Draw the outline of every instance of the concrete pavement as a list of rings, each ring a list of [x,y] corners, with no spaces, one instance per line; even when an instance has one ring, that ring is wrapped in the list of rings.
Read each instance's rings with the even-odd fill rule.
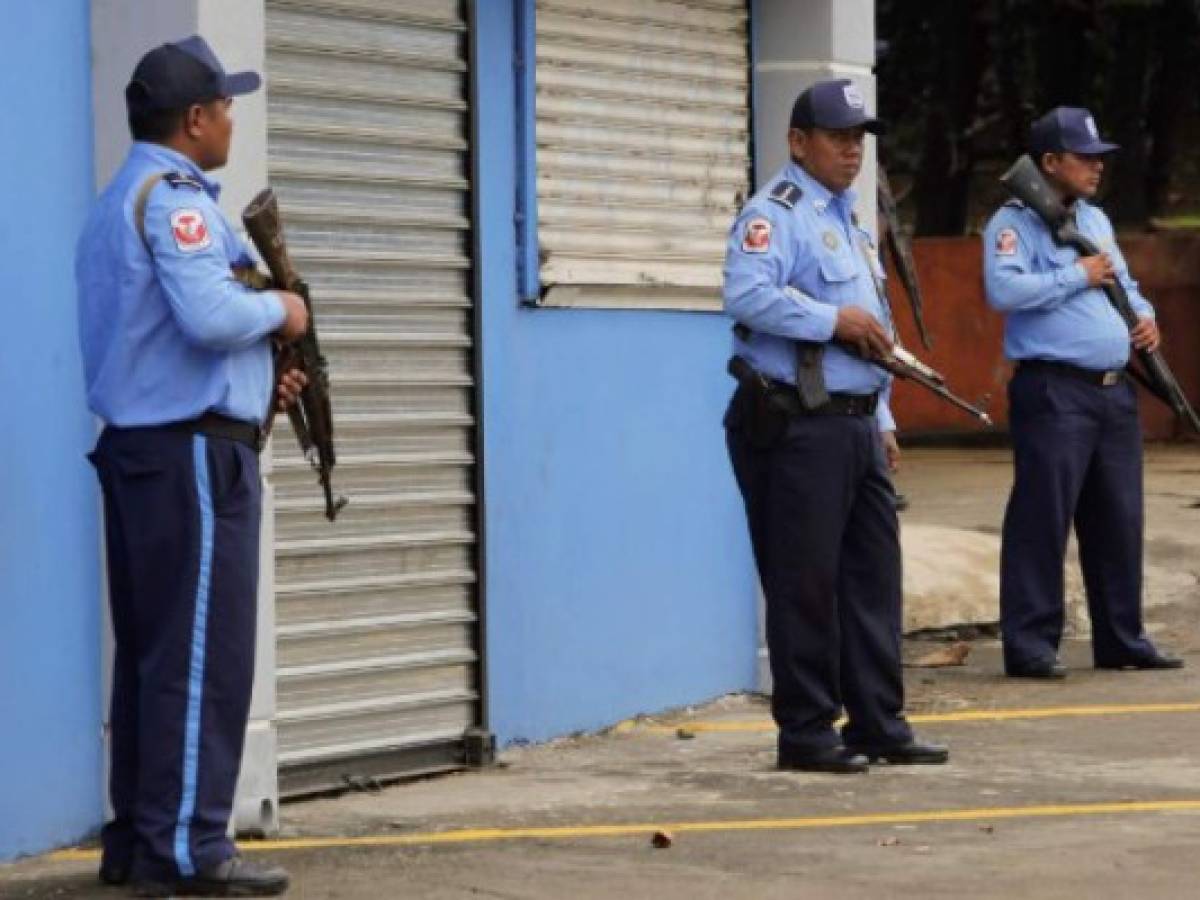
[[[505,751],[497,768],[284,806],[282,839],[245,848],[292,870],[295,898],[663,898],[1183,898],[1195,896],[1200,866],[1200,633],[1196,604],[1200,543],[1200,453],[1189,448],[1154,450],[1148,473],[1147,567],[1162,574],[1148,581],[1148,620],[1157,641],[1188,658],[1190,668],[1172,673],[1092,671],[1084,627],[1063,648],[1073,673],[1060,684],[1002,679],[997,644],[975,639],[964,667],[906,670],[911,711],[922,735],[951,744],[952,762],[944,767],[876,768],[863,777],[776,773],[767,707],[760,697],[730,696],[701,707],[638,718],[602,733]],[[1002,450],[911,450],[901,484],[914,503],[902,521],[995,533],[1007,486],[1006,456]],[[122,896],[95,884],[93,854],[51,855],[0,868],[0,898],[72,898]],[[905,652],[910,661],[946,644],[910,639]],[[672,847],[655,850],[650,835],[659,828],[673,833]]]

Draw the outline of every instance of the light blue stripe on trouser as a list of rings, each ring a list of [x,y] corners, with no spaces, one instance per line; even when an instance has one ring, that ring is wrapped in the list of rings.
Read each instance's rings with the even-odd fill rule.
[[[182,792],[175,833],[174,850],[177,867],[184,877],[196,874],[190,850],[190,829],[196,803],[200,742],[200,724],[203,692],[207,618],[211,581],[211,572],[214,538],[214,519],[206,450],[206,438],[200,434],[193,437],[193,455],[201,528],[201,544],[190,655],[188,693],[183,751]]]

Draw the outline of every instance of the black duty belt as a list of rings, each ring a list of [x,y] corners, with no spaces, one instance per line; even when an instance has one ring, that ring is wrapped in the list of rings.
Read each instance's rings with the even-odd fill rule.
[[[1125,376],[1124,369],[1102,370],[1094,370],[1059,361],[1037,359],[1019,360],[1018,367],[1025,370],[1054,372],[1067,375],[1094,385],[1108,387],[1116,385],[1122,382]]]
[[[175,423],[171,427],[208,437],[231,440],[242,444],[259,453],[265,444],[265,436],[260,426],[210,411],[203,414],[195,419]]]
[[[815,416],[831,415],[840,416],[869,416],[875,413],[878,403],[878,393],[864,395],[836,392],[829,392],[829,402],[812,409],[805,409],[801,403],[795,385],[767,378],[767,387],[787,408],[792,415]]]

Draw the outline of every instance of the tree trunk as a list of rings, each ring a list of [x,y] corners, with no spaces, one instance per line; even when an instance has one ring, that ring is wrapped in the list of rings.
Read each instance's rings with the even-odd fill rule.
[[[1161,16],[1157,39],[1160,63],[1151,84],[1147,120],[1151,140],[1146,176],[1147,211],[1149,215],[1162,215],[1168,211],[1170,180],[1178,154],[1181,126],[1185,120],[1184,112],[1192,108],[1197,87],[1196,61],[1200,54],[1200,26],[1196,0],[1166,0]]]
[[[1033,19],[1034,43],[1037,77],[1033,86],[1033,99],[1039,115],[1058,105],[1088,106],[1093,95],[1097,69],[1093,46],[1097,19],[1094,0],[1057,0],[1051,3],[1039,3]]]
[[[1031,81],[1031,55],[1029,51],[1032,10],[1036,4],[1035,0],[998,0],[999,19],[994,28],[997,105],[1002,119],[1003,148],[998,155],[1005,159],[1014,158],[1026,150],[1029,125],[1037,111],[1027,88]]]
[[[1156,9],[1142,1],[1127,0],[1108,4],[1104,17],[1111,40],[1114,64],[1108,75],[1108,89],[1102,115],[1097,116],[1101,130],[1122,147],[1112,158],[1105,203],[1106,211],[1116,224],[1129,228],[1143,228],[1148,218],[1147,181],[1148,140],[1147,135],[1147,70],[1155,34]]]
[[[983,0],[938,0],[930,17],[938,26],[939,33],[946,36],[936,76],[930,90],[928,115],[925,125],[925,138],[915,184],[917,208],[916,233],[920,235],[953,235],[963,233],[967,224],[970,178],[974,162],[968,130],[974,121],[981,81],[988,64],[987,3]]]

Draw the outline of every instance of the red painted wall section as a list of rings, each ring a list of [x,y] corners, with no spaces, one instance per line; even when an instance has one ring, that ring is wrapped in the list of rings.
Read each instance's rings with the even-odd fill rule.
[[[914,242],[913,252],[925,302],[925,317],[935,345],[929,351],[921,346],[901,283],[889,267],[889,291],[904,345],[944,375],[951,388],[962,397],[985,407],[1002,429],[1007,427],[1006,384],[1012,368],[1002,355],[1003,319],[985,304],[983,293],[980,238],[924,238]],[[1166,357],[1193,404],[1200,403],[1200,233],[1182,233],[1121,236],[1119,242],[1144,295],[1155,305]],[[967,435],[985,430],[977,421],[913,384],[897,383],[892,404],[902,436]],[[1182,433],[1168,408],[1141,391],[1142,422],[1148,440],[1179,438]]]

